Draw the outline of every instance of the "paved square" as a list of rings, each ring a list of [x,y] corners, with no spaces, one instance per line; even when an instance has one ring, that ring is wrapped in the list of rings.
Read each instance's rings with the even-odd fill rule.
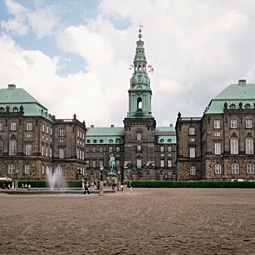
[[[0,248],[0,254],[173,254],[204,254],[208,255],[215,254],[226,254],[251,255],[255,254],[255,189],[135,189],[131,195],[127,189],[122,192],[105,195],[101,197],[95,194],[85,195],[81,194],[51,195],[14,195],[0,194],[1,213],[0,218],[1,229]]]

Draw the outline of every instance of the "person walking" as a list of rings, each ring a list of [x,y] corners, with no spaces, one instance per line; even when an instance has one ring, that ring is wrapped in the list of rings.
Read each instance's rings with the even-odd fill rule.
[[[88,194],[90,194],[88,187],[88,182],[86,178],[85,180],[84,187],[85,191],[84,189],[84,193],[85,195],[87,190]]]
[[[132,181],[129,182],[130,193],[132,193],[132,190],[133,186],[132,185]]]

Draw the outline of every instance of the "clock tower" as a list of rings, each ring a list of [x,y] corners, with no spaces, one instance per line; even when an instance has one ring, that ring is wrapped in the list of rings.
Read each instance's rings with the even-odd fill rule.
[[[151,111],[151,101],[152,91],[150,87],[150,79],[147,72],[147,63],[144,48],[144,42],[140,39],[142,38],[141,29],[139,29],[139,39],[136,43],[136,52],[133,64],[133,71],[134,71],[130,80],[130,89],[128,90],[129,96],[129,109],[127,116],[124,120],[124,125],[125,129],[124,133],[125,137],[124,155],[124,179],[138,180],[142,179],[144,180],[154,178],[155,173],[154,169],[155,169],[154,159],[155,133],[156,122]]]

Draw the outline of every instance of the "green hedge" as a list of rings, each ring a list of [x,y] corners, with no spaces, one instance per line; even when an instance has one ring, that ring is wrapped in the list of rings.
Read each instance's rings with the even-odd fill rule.
[[[133,187],[138,188],[255,188],[255,182],[244,181],[242,182],[219,181],[218,181],[132,181],[132,183]],[[129,181],[128,180],[127,185],[128,186],[129,185]]]

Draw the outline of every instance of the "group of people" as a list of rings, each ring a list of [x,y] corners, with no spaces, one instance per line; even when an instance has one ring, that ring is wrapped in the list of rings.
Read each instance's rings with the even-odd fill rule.
[[[88,188],[89,187],[89,183],[87,179],[84,180],[82,177],[82,189],[84,189],[84,194],[88,193],[89,195],[90,193],[90,192]],[[98,180],[94,180],[93,185],[95,188],[99,190],[100,188],[100,181]],[[132,193],[133,185],[132,186],[132,181],[130,181],[128,185],[129,189],[130,189],[130,193]],[[121,182],[121,186],[120,187],[122,192],[124,189],[124,184],[125,183]],[[113,181],[112,183],[112,187],[113,191],[116,185]],[[106,184],[106,180],[104,184],[103,183],[104,187]]]

